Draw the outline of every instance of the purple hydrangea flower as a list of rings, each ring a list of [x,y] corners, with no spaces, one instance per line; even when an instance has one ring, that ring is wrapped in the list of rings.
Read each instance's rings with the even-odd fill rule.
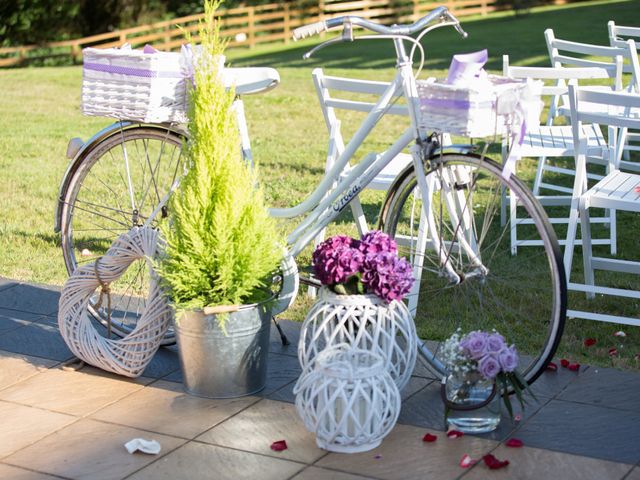
[[[373,254],[377,254],[383,252],[397,253],[397,244],[389,235],[377,230],[366,233],[360,242],[359,250],[366,255]]]
[[[493,352],[497,353],[501,351],[506,347],[506,343],[504,338],[501,334],[497,333],[493,333],[488,335],[487,340],[487,352]]]
[[[513,346],[509,348],[506,347],[498,353],[498,358],[503,372],[513,372],[516,368],[519,362],[519,358],[516,350]]]
[[[313,259],[313,268],[315,274],[322,284],[327,285],[334,285],[346,281],[348,277],[358,272],[363,262],[364,256],[360,251],[345,244],[336,242],[339,245],[335,248],[318,249],[314,252]]]
[[[501,366],[498,360],[492,355],[485,355],[478,363],[478,370],[481,375],[487,379],[492,379],[496,377],[501,370]]]
[[[460,346],[467,351],[472,359],[476,360],[480,360],[483,356],[487,354],[488,340],[489,335],[487,333],[480,331],[474,331],[465,336],[460,342]]]
[[[410,291],[414,281],[411,264],[406,259],[397,257],[396,254],[388,251],[375,254],[370,254],[366,256],[362,265],[362,282],[369,293],[374,293],[388,303],[394,300],[401,300]]]

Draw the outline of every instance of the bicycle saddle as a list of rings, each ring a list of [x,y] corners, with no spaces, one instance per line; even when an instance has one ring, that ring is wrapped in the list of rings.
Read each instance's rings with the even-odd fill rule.
[[[225,85],[230,86],[235,86],[236,94],[240,95],[255,94],[265,92],[274,88],[279,84],[280,78],[276,69],[264,67],[250,67],[248,68],[225,68],[223,71]]]

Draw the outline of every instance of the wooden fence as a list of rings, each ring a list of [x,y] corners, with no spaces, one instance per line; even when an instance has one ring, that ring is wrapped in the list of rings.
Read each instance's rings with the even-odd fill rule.
[[[387,24],[413,22],[438,5],[445,5],[457,16],[484,14],[501,9],[500,0],[446,0],[440,1],[418,0],[318,0],[315,4],[278,3],[221,10],[221,33],[230,39],[230,46],[244,46],[252,48],[259,44],[274,42],[290,42],[292,30],[299,26],[326,18],[350,14],[359,16]],[[184,31],[191,32],[197,41],[198,22],[203,16],[199,14],[73,40],[53,42],[47,44],[0,48],[0,67],[21,65],[29,61],[63,57],[71,58],[74,63],[80,60],[83,47],[109,48],[129,43],[134,48],[149,44],[160,50],[176,50],[184,41]]]

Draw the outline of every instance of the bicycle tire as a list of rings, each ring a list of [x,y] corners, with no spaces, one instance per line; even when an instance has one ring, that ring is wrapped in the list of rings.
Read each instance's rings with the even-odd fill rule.
[[[555,233],[543,209],[525,184],[515,176],[505,179],[501,173],[501,166],[492,160],[472,154],[437,154],[425,168],[426,179],[434,185],[431,196],[433,214],[438,238],[445,241],[446,258],[463,279],[458,285],[452,285],[443,274],[438,253],[432,248],[425,249],[415,321],[422,343],[420,349],[431,370],[439,376],[445,375],[441,343],[459,328],[465,333],[474,330],[496,330],[503,334],[509,344],[515,344],[520,354],[520,370],[529,384],[539,377],[554,354],[560,341],[566,316],[567,290],[561,252]],[[415,172],[412,165],[400,175],[389,192],[382,208],[380,228],[396,239],[401,253],[413,261],[422,205]],[[518,205],[534,223],[525,232],[531,239],[542,240],[542,248],[519,249],[517,256],[511,254],[508,222],[500,221],[500,204],[503,187],[518,198]],[[464,221],[453,218],[442,193],[444,184],[454,187],[459,203],[456,212],[472,212],[473,218],[467,236],[477,243],[482,263],[489,270],[477,276],[478,268],[471,265],[470,256],[465,254],[456,233],[462,231]],[[460,183],[450,181],[454,172],[462,170],[468,173]]]
[[[181,153],[183,137],[168,130],[140,125],[120,130],[102,140],[85,153],[62,193],[62,212],[60,220],[61,244],[66,268],[70,275],[81,264],[95,260],[104,254],[114,240],[121,234],[146,221],[182,172],[184,162]],[[148,276],[144,260],[138,260],[118,281],[111,285],[111,316],[107,316],[105,300],[98,308],[98,294],[90,301],[89,312],[106,328],[110,320],[110,331],[123,338],[134,329],[147,297]],[[162,344],[167,346],[176,342],[172,327],[166,334]],[[164,218],[168,213],[164,208],[159,215]]]

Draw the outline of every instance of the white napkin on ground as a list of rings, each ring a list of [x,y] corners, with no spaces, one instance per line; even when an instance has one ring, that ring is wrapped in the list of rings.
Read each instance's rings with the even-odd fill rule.
[[[124,445],[128,452],[132,454],[137,451],[143,452],[143,453],[155,455],[161,452],[161,446],[158,441],[152,440],[148,440],[140,438],[136,438],[131,440]]]

